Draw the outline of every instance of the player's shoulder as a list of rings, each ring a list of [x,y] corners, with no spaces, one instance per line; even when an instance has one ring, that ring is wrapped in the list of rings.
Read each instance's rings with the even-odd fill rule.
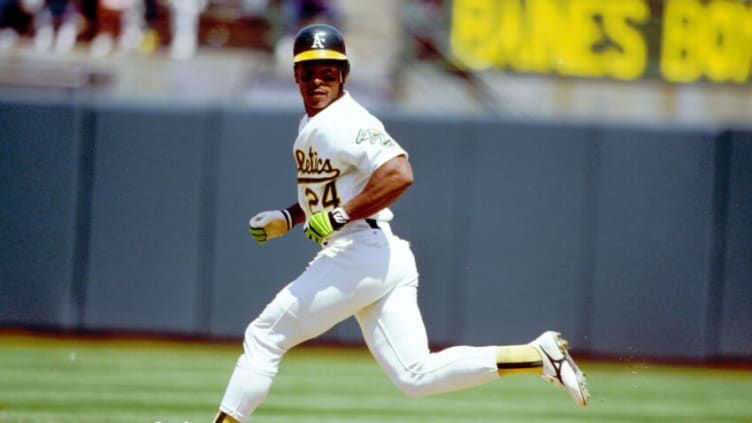
[[[383,125],[381,121],[347,93],[329,107],[333,109],[326,115],[326,119],[322,119],[320,128],[332,134],[336,134],[340,136],[355,139],[362,130],[376,129],[383,130]]]
[[[344,95],[338,101],[334,103],[339,120],[345,120],[354,124],[365,122],[374,122],[372,121],[380,122],[378,118],[371,113],[368,109],[346,91]]]

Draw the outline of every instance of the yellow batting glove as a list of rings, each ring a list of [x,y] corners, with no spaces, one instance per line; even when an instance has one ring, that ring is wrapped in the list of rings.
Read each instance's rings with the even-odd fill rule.
[[[264,244],[269,240],[283,235],[293,227],[292,218],[288,210],[274,210],[272,211],[264,211],[251,218],[249,222],[249,232],[254,239],[260,244]]]
[[[328,212],[324,211],[319,212],[311,216],[306,223],[304,230],[308,239],[320,244],[333,233],[343,227],[350,220],[345,211],[340,207]]]

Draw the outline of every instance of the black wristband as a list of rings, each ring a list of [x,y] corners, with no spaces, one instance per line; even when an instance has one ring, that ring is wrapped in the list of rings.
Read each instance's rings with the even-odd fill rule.
[[[292,207],[289,208],[281,210],[286,220],[288,230],[292,229],[292,228],[295,224],[293,216],[291,209]]]

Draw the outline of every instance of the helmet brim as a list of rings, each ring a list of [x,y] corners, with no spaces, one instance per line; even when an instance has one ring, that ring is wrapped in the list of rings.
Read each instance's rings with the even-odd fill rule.
[[[347,56],[339,51],[323,49],[317,49],[311,50],[304,51],[294,56],[293,63],[297,63],[305,61],[320,60],[341,60],[345,61],[348,60]]]

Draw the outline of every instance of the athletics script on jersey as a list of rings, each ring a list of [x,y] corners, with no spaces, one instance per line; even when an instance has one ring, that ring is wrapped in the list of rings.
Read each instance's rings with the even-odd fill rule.
[[[295,151],[295,156],[297,164],[298,178],[298,183],[324,182],[334,180],[340,175],[340,170],[333,167],[329,158],[325,159],[320,158],[318,153],[310,147],[308,153],[297,149]]]
[[[298,182],[303,183],[324,182],[334,180],[340,175],[341,171],[333,166],[329,158],[324,159],[320,157],[318,153],[309,147],[308,153],[302,150],[296,149],[294,153],[296,159],[298,175]],[[381,130],[376,128],[369,129],[361,129],[356,136],[356,144],[368,143],[372,145],[379,144],[385,147],[389,147],[397,145],[391,137]]]

